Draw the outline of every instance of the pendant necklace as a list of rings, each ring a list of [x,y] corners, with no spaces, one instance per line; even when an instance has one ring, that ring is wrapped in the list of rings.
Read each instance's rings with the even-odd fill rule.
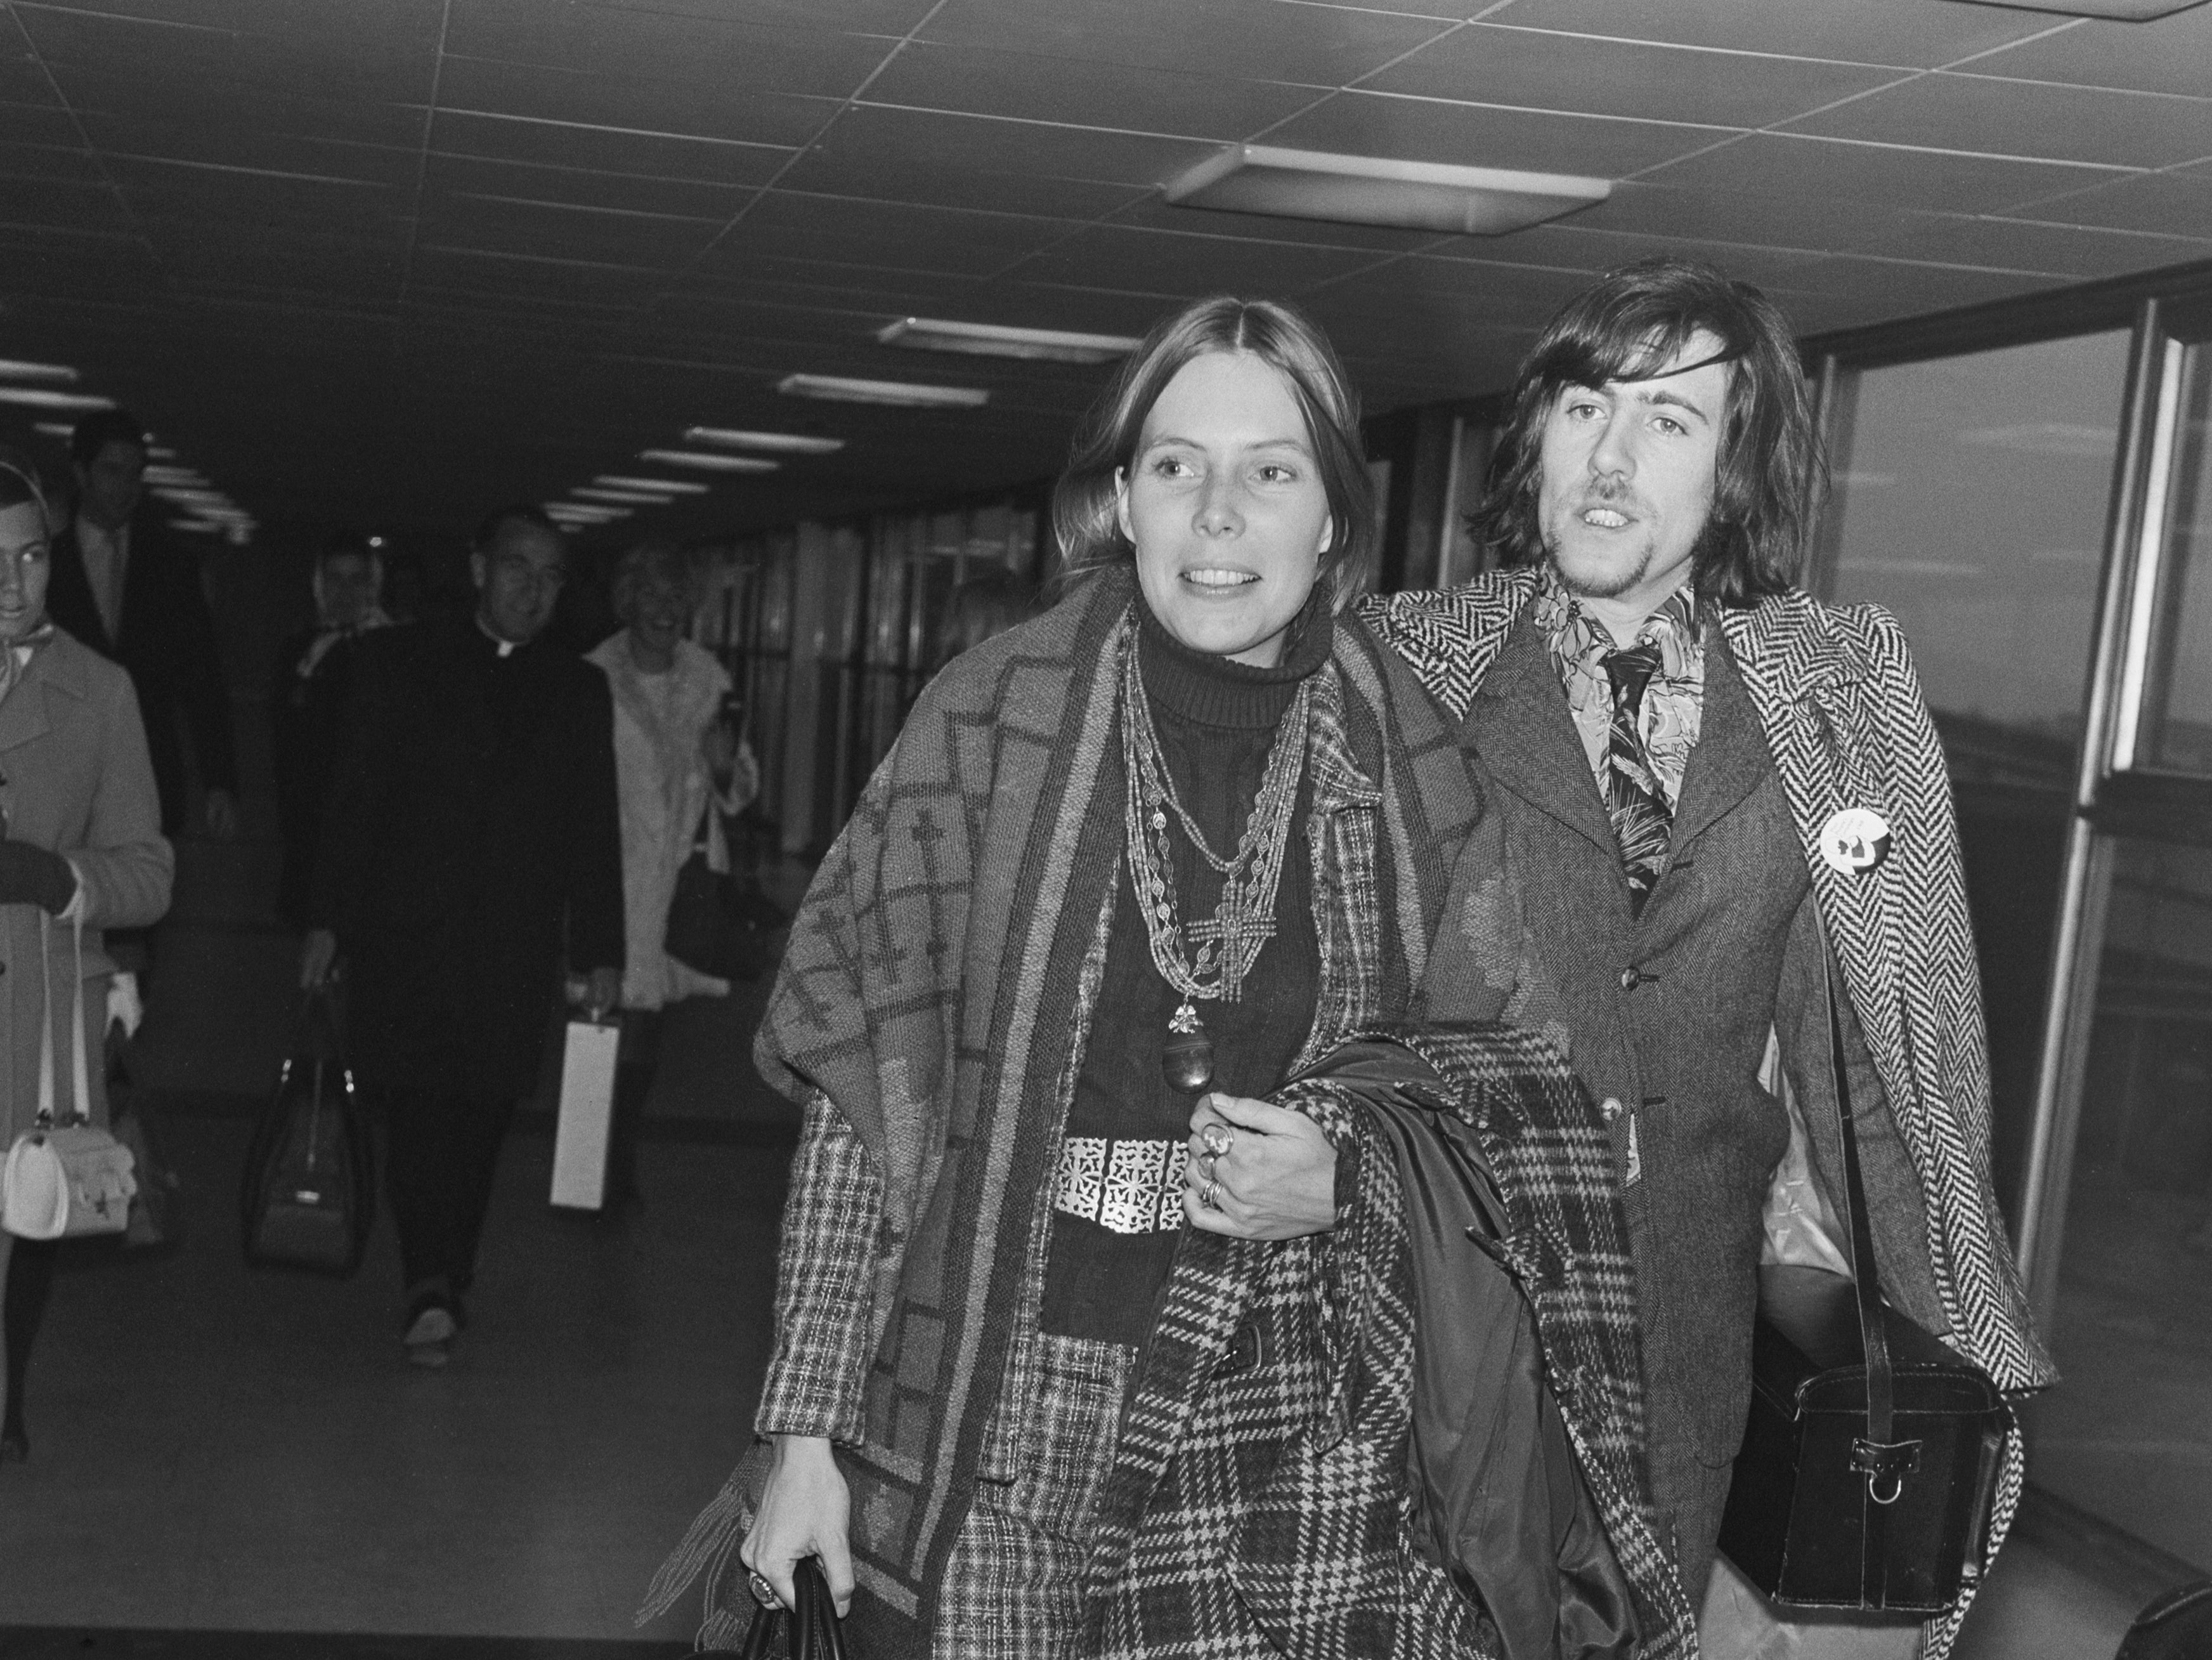
[[[1162,1073],[1172,1089],[1195,1096],[1213,1082],[1213,1046],[1196,1006],[1204,1000],[1237,1000],[1243,981],[1274,928],[1275,901],[1304,763],[1312,678],[1302,681],[1272,743],[1261,781],[1237,848],[1226,858],[1214,853],[1176,795],[1151,715],[1138,661],[1138,628],[1127,628],[1121,647],[1121,723],[1126,769],[1127,842],[1133,880],[1157,970],[1182,997],[1167,1024],[1162,1048]],[[1212,918],[1184,927],[1178,920],[1170,834],[1176,823],[1207,866],[1224,878]]]

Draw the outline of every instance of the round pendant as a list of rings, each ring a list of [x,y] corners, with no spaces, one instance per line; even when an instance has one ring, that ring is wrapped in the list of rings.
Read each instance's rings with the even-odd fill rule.
[[[1194,1095],[1203,1092],[1212,1085],[1213,1072],[1213,1044],[1201,1026],[1188,1032],[1170,1031],[1163,1044],[1162,1064],[1164,1077],[1171,1088],[1186,1094]]]

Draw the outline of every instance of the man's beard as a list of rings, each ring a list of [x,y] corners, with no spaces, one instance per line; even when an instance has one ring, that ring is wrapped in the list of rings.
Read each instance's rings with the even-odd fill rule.
[[[1565,590],[1579,599],[1613,599],[1635,587],[1646,578],[1656,550],[1648,538],[1635,562],[1623,569],[1590,579],[1577,577],[1568,570],[1562,561],[1555,538],[1547,533],[1543,540],[1547,560]]]

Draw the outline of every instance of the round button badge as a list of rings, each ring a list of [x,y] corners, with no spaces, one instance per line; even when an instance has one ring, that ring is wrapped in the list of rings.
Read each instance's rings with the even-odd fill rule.
[[[1823,858],[1832,869],[1845,876],[1859,875],[1876,868],[1887,860],[1892,848],[1892,835],[1885,818],[1869,808],[1852,807],[1836,812],[1823,825],[1819,845]]]

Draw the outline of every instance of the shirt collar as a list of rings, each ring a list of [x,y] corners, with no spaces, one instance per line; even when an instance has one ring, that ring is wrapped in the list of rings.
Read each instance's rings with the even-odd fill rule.
[[[1564,673],[1577,664],[1602,677],[1600,665],[1616,648],[1611,632],[1562,586],[1553,568],[1545,565],[1534,602],[1534,619]],[[1656,643],[1661,651],[1661,674],[1670,678],[1682,676],[1698,649],[1698,608],[1693,583],[1686,581],[1643,622],[1632,644]]]

